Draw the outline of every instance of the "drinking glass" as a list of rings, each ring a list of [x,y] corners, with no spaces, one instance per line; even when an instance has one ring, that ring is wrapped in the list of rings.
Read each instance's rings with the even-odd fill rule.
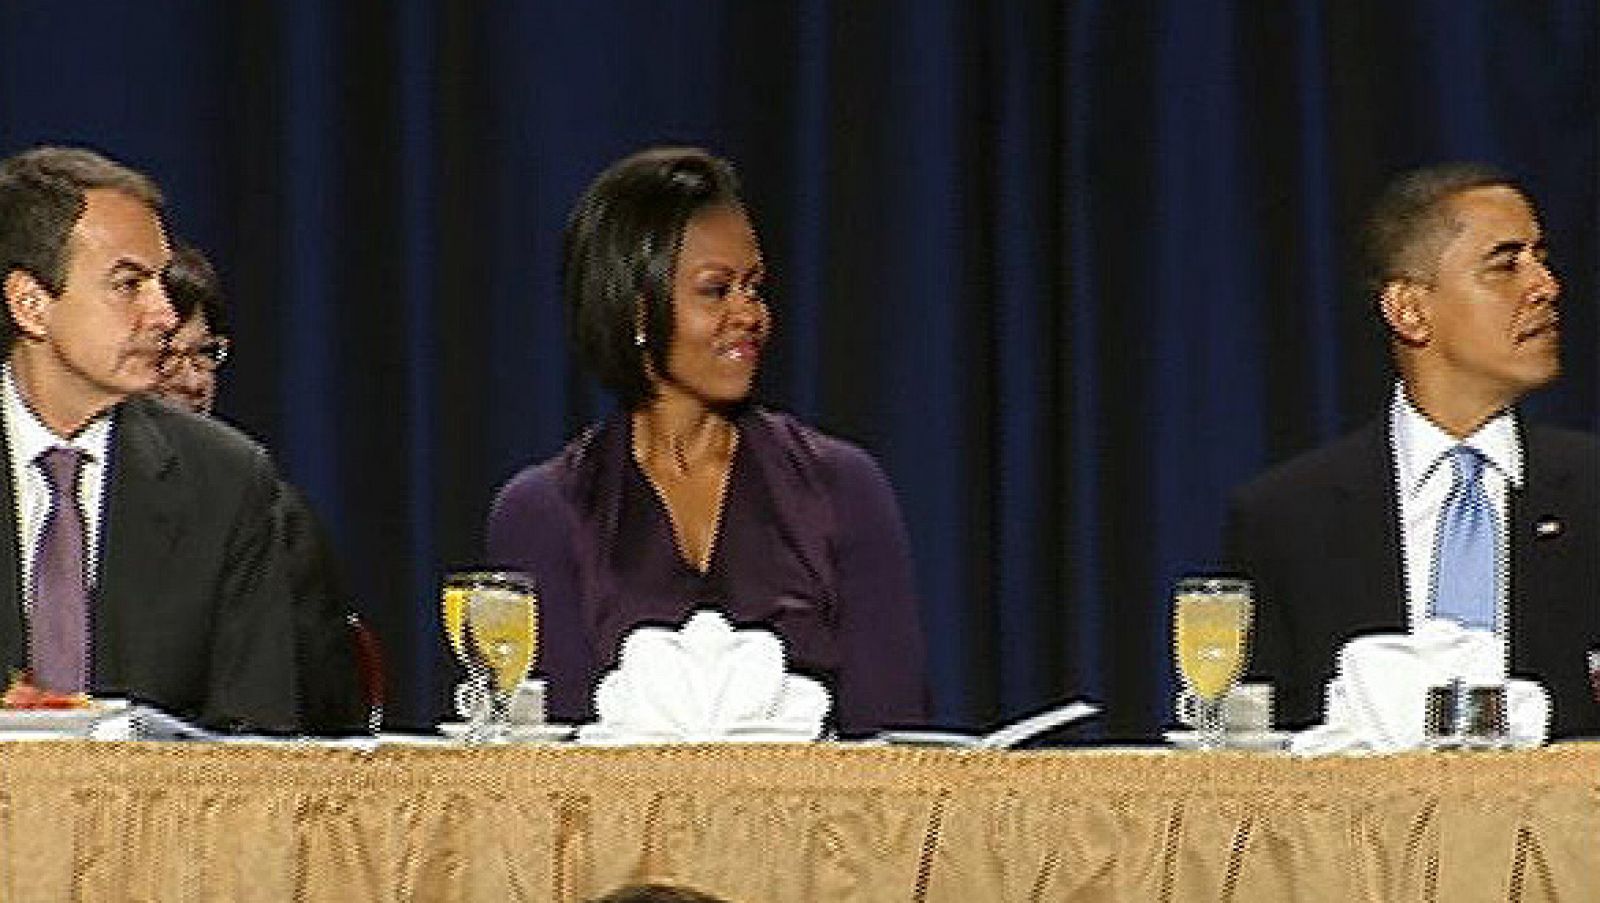
[[[467,671],[467,679],[464,684],[466,698],[472,701],[472,711],[461,713],[470,720],[477,717],[476,712],[486,701],[487,671],[477,667],[477,662],[463,643],[468,596],[481,578],[488,575],[480,572],[448,573],[444,580],[441,593],[441,620],[443,629],[455,657]]]
[[[1252,589],[1248,580],[1228,577],[1185,577],[1178,581],[1174,594],[1174,656],[1182,681],[1195,700],[1199,746],[1206,749],[1221,747],[1223,739],[1223,700],[1240,676],[1246,663],[1249,628],[1252,616]]]
[[[498,742],[508,735],[510,705],[517,688],[533,666],[537,652],[537,613],[535,592],[529,575],[512,571],[474,571],[451,574],[446,578],[441,598],[444,629],[454,652],[468,670],[468,694],[475,702],[465,737],[468,742]]]

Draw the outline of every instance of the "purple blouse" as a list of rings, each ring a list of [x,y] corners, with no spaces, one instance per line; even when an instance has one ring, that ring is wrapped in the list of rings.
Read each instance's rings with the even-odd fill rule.
[[[550,460],[523,470],[499,491],[488,520],[488,561],[533,573],[539,590],[541,649],[537,670],[545,674],[551,718],[568,722],[592,719],[592,691],[600,675],[615,665],[622,638],[640,624],[679,626],[697,608],[716,608],[737,625],[767,627],[784,639],[790,669],[822,680],[834,694],[836,724],[843,734],[861,734],[892,726],[916,726],[927,717],[923,643],[904,527],[891,488],[874,459],[857,447],[821,434],[786,415],[751,409],[735,421],[740,432],[708,570],[703,575],[681,558],[667,510],[631,455],[631,420],[619,414],[590,429]]]

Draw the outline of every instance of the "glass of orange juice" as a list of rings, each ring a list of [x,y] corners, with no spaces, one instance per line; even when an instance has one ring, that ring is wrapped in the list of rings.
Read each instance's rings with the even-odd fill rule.
[[[1223,741],[1223,700],[1240,677],[1247,661],[1249,632],[1253,612],[1251,583],[1236,577],[1206,576],[1180,578],[1174,592],[1173,648],[1177,668],[1184,684],[1195,699],[1200,748],[1212,749],[1221,746]]]
[[[444,631],[457,658],[468,669],[468,696],[475,702],[465,737],[470,742],[492,742],[504,739],[508,732],[510,703],[518,687],[534,665],[538,646],[536,595],[531,577],[521,572],[497,570],[456,572],[446,576],[441,595],[441,614]]]

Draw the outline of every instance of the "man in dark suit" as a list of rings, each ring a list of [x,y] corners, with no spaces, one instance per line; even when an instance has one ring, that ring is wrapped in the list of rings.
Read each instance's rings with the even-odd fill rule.
[[[1234,492],[1224,541],[1232,564],[1256,582],[1257,614],[1253,671],[1277,683],[1281,719],[1296,726],[1316,721],[1339,647],[1359,633],[1406,631],[1426,618],[1445,617],[1508,637],[1510,672],[1539,679],[1552,694],[1554,736],[1600,731],[1600,709],[1588,690],[1584,652],[1600,644],[1600,447],[1591,436],[1525,424],[1514,403],[1559,375],[1558,281],[1546,265],[1544,238],[1532,203],[1508,177],[1480,165],[1452,164],[1413,171],[1396,180],[1377,201],[1365,229],[1368,281],[1387,331],[1399,378],[1388,413],[1331,446],[1292,459]],[[1481,564],[1463,567],[1472,531],[1460,524],[1482,523]],[[1481,591],[1481,604],[1460,601]]]
[[[148,178],[88,150],[38,147],[0,162],[0,276],[8,314],[4,321],[7,356],[0,378],[0,433],[6,453],[0,461],[0,669],[29,671],[44,689],[131,697],[220,729],[291,731],[297,727],[295,654],[291,614],[274,550],[272,512],[279,480],[261,448],[222,424],[173,409],[143,395],[154,383],[167,335],[178,325],[161,280],[171,254],[160,216],[160,192]]]

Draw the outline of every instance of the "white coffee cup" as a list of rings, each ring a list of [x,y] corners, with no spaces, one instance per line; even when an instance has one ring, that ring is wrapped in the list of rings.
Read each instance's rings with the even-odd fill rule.
[[[545,680],[538,678],[530,678],[521,682],[510,704],[509,715],[512,724],[534,725],[546,723],[547,716],[546,705],[546,689]]]
[[[1273,685],[1268,682],[1244,682],[1233,687],[1223,699],[1223,728],[1226,733],[1241,734],[1263,733],[1273,729],[1274,719],[1274,701]],[[1176,717],[1182,724],[1193,727],[1197,720],[1196,699],[1186,690],[1179,690],[1175,710]]]
[[[544,724],[546,720],[545,681],[541,678],[531,678],[521,682],[512,698],[509,709],[509,719],[512,724]],[[453,696],[454,707],[458,716],[464,720],[471,720],[482,702],[476,687],[469,681],[462,681],[456,685]]]

